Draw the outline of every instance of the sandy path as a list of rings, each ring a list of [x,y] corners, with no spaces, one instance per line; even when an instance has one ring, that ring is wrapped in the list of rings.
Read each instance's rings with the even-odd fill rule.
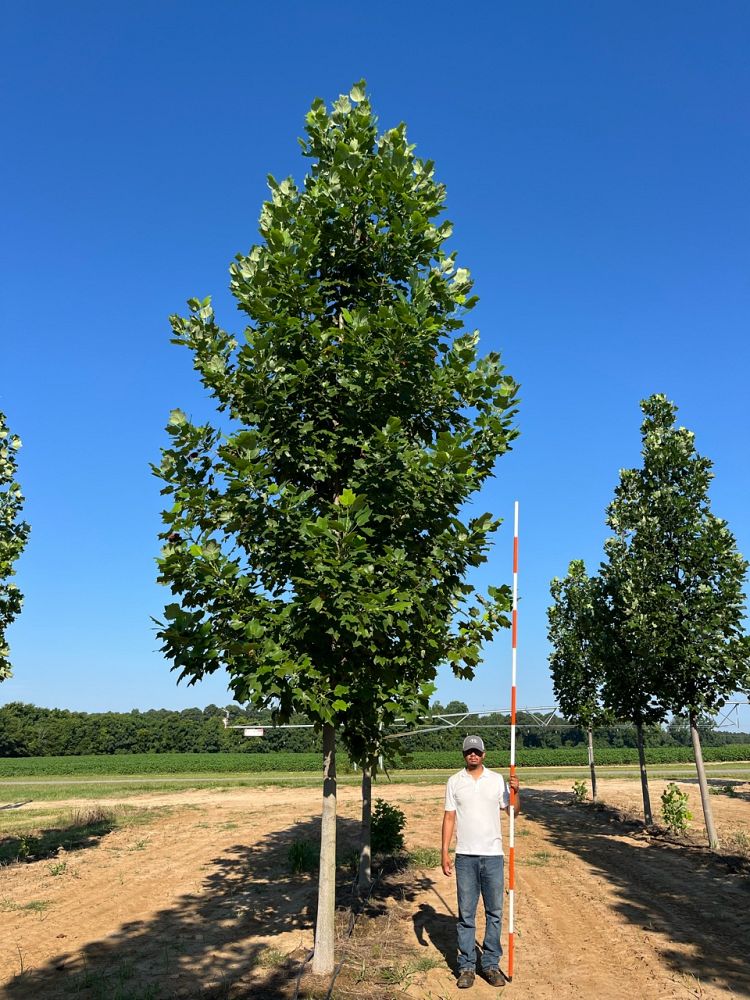
[[[128,797],[128,805],[173,807],[146,825],[117,830],[93,847],[60,857],[66,871],[53,876],[51,861],[16,865],[0,871],[0,981],[8,998],[114,995],[116,983],[156,984],[162,997],[198,997],[212,986],[227,996],[290,998],[288,953],[302,958],[311,944],[315,897],[314,878],[286,874],[287,849],[293,840],[316,840],[320,795],[315,789],[202,789]],[[750,997],[750,869],[737,859],[711,856],[705,849],[644,836],[637,827],[615,821],[609,813],[571,807],[568,789],[553,784],[524,791],[524,816],[518,823],[517,974],[505,993],[523,999],[706,998]],[[399,898],[379,901],[387,919],[381,962],[388,959],[391,940],[395,967],[404,969],[398,986],[417,999],[458,997],[453,976],[455,887],[438,869],[412,872],[399,888]],[[437,847],[443,791],[437,786],[380,786],[375,794],[400,805],[407,814],[407,847]],[[750,795],[746,785],[738,797],[712,796],[720,834],[750,834]],[[359,792],[355,787],[340,788],[340,837],[343,845],[356,843]],[[605,781],[602,796],[617,807],[637,807],[638,786],[631,781]],[[479,980],[471,995],[479,998],[498,993]],[[699,815],[695,787],[687,784],[695,813]],[[364,980],[356,995],[375,995]],[[655,803],[664,784],[652,782]],[[239,981],[243,990],[231,991],[227,984]],[[380,981],[378,997],[389,993]],[[342,974],[342,997],[349,994]]]

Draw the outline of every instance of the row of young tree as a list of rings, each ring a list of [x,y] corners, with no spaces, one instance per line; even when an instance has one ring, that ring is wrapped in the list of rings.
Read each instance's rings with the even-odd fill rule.
[[[167,428],[171,441],[155,470],[167,498],[158,579],[173,592],[157,630],[164,651],[181,678],[193,683],[225,667],[234,697],[280,723],[306,716],[320,735],[324,762],[319,889],[313,973],[326,976],[334,970],[336,743],[363,769],[360,886],[369,883],[370,769],[384,750],[388,732],[399,717],[412,722],[427,713],[438,666],[449,663],[457,677],[472,679],[484,645],[506,626],[511,603],[508,586],[490,587],[485,595],[466,582],[468,573],[484,562],[499,521],[490,514],[459,516],[516,438],[517,383],[505,373],[498,354],[478,355],[478,333],[464,326],[476,300],[469,271],[446,249],[451,224],[444,220],[445,189],[434,177],[434,164],[415,155],[403,125],[380,133],[362,82],[328,108],[316,99],[306,118],[305,138],[300,141],[310,168],[302,184],[269,178],[271,198],[261,207],[260,240],[247,254],[238,255],[229,284],[247,324],[238,337],[219,327],[209,297],[189,300],[189,316],[171,318],[174,343],[187,347],[219,414],[212,425],[195,423],[181,410],[173,410]],[[626,570],[632,553],[640,560],[635,481],[622,483],[611,524],[616,533],[608,551],[612,569],[602,574],[603,597],[592,600],[598,628],[587,633],[586,671],[614,658],[622,667],[593,682],[616,716],[633,720],[640,734],[669,711],[689,710],[692,723],[722,699],[695,694],[681,681],[670,698],[651,684],[671,661],[658,616],[648,642],[635,627],[642,627],[651,579]],[[20,491],[15,485],[0,495],[0,580],[8,578],[27,532],[19,518]],[[705,669],[728,678],[743,658],[719,624],[709,660],[696,665],[697,691],[702,692]],[[0,592],[0,641],[21,597],[7,588]],[[661,615],[678,629],[680,608],[658,591]],[[721,521],[705,525],[717,546],[727,541]],[[597,724],[577,703],[574,712],[562,704],[577,724]],[[0,477],[15,469],[0,443]],[[693,668],[694,657],[689,634],[679,656]],[[700,611],[712,620],[722,618],[718,600]],[[712,569],[695,586],[713,593]],[[0,673],[7,671],[7,652],[0,643]],[[737,557],[733,571],[742,578],[744,563]]]
[[[191,753],[240,752],[249,754],[282,752],[299,753],[322,752],[321,735],[312,728],[274,728],[271,712],[252,713],[252,722],[267,725],[262,739],[246,739],[236,726],[249,718],[236,703],[223,709],[213,705],[176,711],[163,709],[143,711],[90,713],[40,707],[16,702],[0,707],[0,757],[30,757],[148,753]],[[456,701],[444,707],[433,704],[430,716],[421,723],[426,732],[414,731],[390,743],[388,750],[398,758],[419,751],[455,752],[458,767],[461,739],[478,724],[474,717],[457,728],[431,729],[445,712],[467,712],[466,704]],[[540,726],[535,718],[518,712],[516,742],[519,747],[555,749],[585,744],[587,737],[585,730],[556,716],[547,727]],[[479,720],[489,752],[510,749],[510,716],[490,713]],[[649,726],[643,733],[646,747],[684,745],[690,742],[689,730],[675,721],[669,727]],[[634,727],[613,726],[594,731],[594,747],[634,747],[636,743]],[[703,728],[701,734],[702,742],[713,745],[750,741],[747,734]],[[307,719],[295,716],[293,723],[304,723]]]
[[[642,734],[649,725],[659,725],[669,718],[687,723],[691,736],[709,845],[718,847],[701,750],[700,718],[718,712],[734,692],[750,689],[750,639],[742,629],[745,606],[744,582],[747,566],[726,523],[711,513],[709,497],[713,463],[696,452],[693,432],[676,425],[676,406],[658,393],[642,401],[642,467],[623,470],[605,519],[612,534],[604,544],[604,559],[597,574],[589,576],[583,561],[571,561],[566,578],[551,581],[552,604],[548,611],[551,669],[556,698],[563,712],[588,731],[593,795],[597,792],[591,731],[617,718],[633,722],[638,738],[645,824],[653,823]]]

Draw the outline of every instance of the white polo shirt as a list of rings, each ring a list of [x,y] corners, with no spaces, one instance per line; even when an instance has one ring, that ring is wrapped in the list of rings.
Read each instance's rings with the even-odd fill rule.
[[[445,798],[445,811],[455,811],[457,836],[456,853],[463,854],[493,856],[503,855],[502,835],[500,820],[500,810],[509,807],[509,793],[507,784],[501,775],[485,767],[480,777],[474,780],[465,768],[451,776],[447,783]]]

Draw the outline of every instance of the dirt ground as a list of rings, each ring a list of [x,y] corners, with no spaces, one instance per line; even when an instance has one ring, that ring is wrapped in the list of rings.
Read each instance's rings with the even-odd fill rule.
[[[307,975],[316,897],[315,875],[288,873],[287,854],[291,842],[317,839],[320,792],[312,789],[242,789],[147,794],[126,802],[159,810],[148,823],[115,830],[90,847],[50,860],[8,866],[0,872],[0,991],[8,999],[73,997],[122,1000],[204,997],[226,998],[399,997],[440,1000],[461,996],[488,997],[499,992],[479,979],[470,993],[455,990],[455,885],[437,868],[414,868],[382,875],[365,910],[356,919],[346,910],[351,897],[342,868],[339,956],[345,963],[332,989]],[[700,806],[695,784],[685,782],[693,814],[694,844],[645,833],[635,821],[640,803],[636,781],[604,780],[600,790],[606,808],[573,805],[569,781],[524,789],[523,814],[517,822],[516,958],[514,979],[503,993],[525,1000],[750,997],[750,865],[739,849],[750,839],[750,785],[737,785],[735,797],[711,796],[720,837],[737,848],[715,856],[701,845]],[[440,786],[377,785],[375,795],[399,805],[407,814],[407,849],[438,847],[443,806]],[[339,838],[342,856],[355,845],[360,790],[343,786],[339,791]],[[652,781],[652,800],[657,807],[664,782]]]

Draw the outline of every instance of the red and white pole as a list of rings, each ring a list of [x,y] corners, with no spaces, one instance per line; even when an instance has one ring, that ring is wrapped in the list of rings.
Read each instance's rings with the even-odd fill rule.
[[[518,548],[519,504],[516,500],[514,507],[513,579],[512,594],[512,668],[511,701],[510,760],[510,777],[515,776],[516,770],[515,756],[516,742],[516,691],[518,620]],[[509,898],[508,981],[512,981],[514,968],[514,928],[515,906],[515,844],[514,840],[515,826],[515,794],[511,789],[510,798],[509,821]]]

